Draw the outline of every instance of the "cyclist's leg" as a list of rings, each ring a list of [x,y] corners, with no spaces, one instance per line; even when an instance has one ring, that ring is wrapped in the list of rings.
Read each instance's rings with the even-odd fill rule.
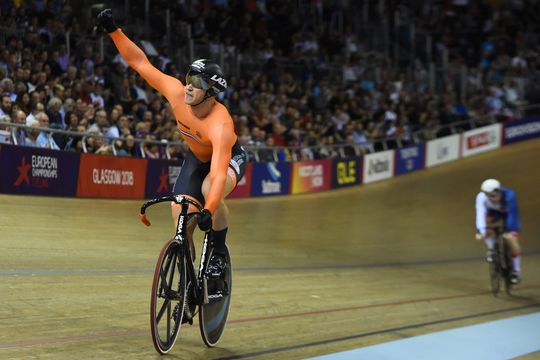
[[[493,231],[488,229],[485,234],[484,241],[488,250],[487,252],[486,259],[489,262],[493,261],[493,255],[495,244],[494,234]]]
[[[229,210],[224,200],[227,195],[234,189],[234,184],[231,177],[227,176],[227,177],[224,195],[221,199],[218,207],[214,213],[212,217],[212,228],[211,233],[214,244],[217,251],[223,250],[225,246],[226,232],[227,234],[228,226]],[[202,188],[202,192],[205,197],[208,194],[211,184],[210,176],[207,176],[203,183]]]
[[[209,163],[202,163],[189,151],[188,151],[182,165],[181,171],[176,181],[172,192],[176,195],[183,195],[192,199],[199,203],[202,206],[204,206],[204,197],[201,191],[201,187],[204,180],[209,171]],[[197,224],[194,214],[197,210],[194,206],[190,205],[188,212],[187,232],[193,259],[195,259],[195,248],[193,242],[193,232]],[[177,223],[181,210],[181,206],[172,202],[171,207],[171,211],[173,223],[176,228]]]
[[[520,274],[521,272],[521,248],[519,242],[519,232],[506,232],[504,236],[509,246],[513,264],[514,271]]]

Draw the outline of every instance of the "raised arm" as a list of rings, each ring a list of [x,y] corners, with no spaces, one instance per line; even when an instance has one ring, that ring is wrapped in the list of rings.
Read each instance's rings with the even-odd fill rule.
[[[98,24],[106,30],[122,56],[130,66],[141,76],[155,89],[163,95],[174,107],[174,103],[182,99],[184,94],[184,85],[177,79],[163,73],[152,65],[143,51],[124,34],[115,24],[112,16],[112,12],[109,8],[101,12],[98,16]]]

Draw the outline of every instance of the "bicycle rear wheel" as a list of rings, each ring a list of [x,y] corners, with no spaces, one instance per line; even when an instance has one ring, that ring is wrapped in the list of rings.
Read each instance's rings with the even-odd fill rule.
[[[199,324],[201,335],[205,344],[209,347],[215,346],[222,336],[226,325],[230,305],[232,286],[232,270],[229,252],[227,248],[225,259],[226,259],[226,267],[223,279],[213,280],[208,280],[207,285],[208,289],[209,303],[200,305],[199,310]],[[213,249],[209,253],[208,259],[212,259]]]
[[[180,331],[186,298],[186,269],[185,265],[184,252],[180,243],[171,239],[165,244],[160,253],[155,269],[152,286],[150,316],[152,338],[156,351],[161,354],[166,354],[172,349]]]

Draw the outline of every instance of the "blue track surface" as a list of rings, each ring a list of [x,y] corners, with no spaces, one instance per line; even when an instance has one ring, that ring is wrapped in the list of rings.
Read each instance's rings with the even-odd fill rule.
[[[531,314],[493,321],[481,324],[437,332],[348,351],[312,358],[310,360],[340,360],[373,359],[402,359],[429,360],[436,359],[440,360],[449,359],[507,359],[531,353],[540,350],[540,312]]]

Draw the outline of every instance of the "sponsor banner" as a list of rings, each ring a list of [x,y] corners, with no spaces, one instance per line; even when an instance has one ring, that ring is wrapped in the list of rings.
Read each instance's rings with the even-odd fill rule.
[[[507,122],[504,123],[504,144],[509,144],[521,141],[532,139],[540,136],[540,116],[536,116],[534,117],[528,118],[520,120]]]
[[[148,160],[147,167],[145,198],[153,198],[161,196],[169,195],[171,194],[175,183],[181,169],[181,162],[178,160]]]
[[[291,167],[290,163],[281,162],[279,163],[254,163],[253,166],[251,188],[251,196],[264,196],[289,194],[290,184],[290,177]]]
[[[20,146],[8,145],[0,145],[0,192],[4,193],[19,194],[47,195],[64,196],[75,196],[77,185],[77,179],[80,155],[76,153]]]
[[[321,160],[319,161],[314,161],[296,162],[292,163],[291,182],[291,193],[295,194],[321,191],[330,189],[331,185],[331,160]]]
[[[466,157],[487,151],[495,149],[501,146],[501,124],[494,124],[465,132],[462,136],[462,156]]]
[[[238,183],[236,187],[231,194],[229,194],[228,198],[236,198],[249,197],[251,190],[251,184],[253,164],[251,163],[246,163],[246,170],[244,175],[242,179]]]
[[[363,179],[364,183],[368,183],[381,180],[387,179],[393,177],[394,167],[394,151],[392,150],[385,151],[369,154],[364,157]]]
[[[426,167],[430,167],[458,159],[460,155],[460,135],[458,134],[453,135],[434,140],[428,141],[426,147]]]
[[[82,197],[128,198],[133,198],[140,199],[144,198],[147,166],[147,160],[122,157],[118,157],[88,154],[82,154],[80,162],[79,176],[77,190],[77,196]]]
[[[414,171],[424,168],[425,154],[425,144],[420,144],[411,146],[396,150],[396,155],[395,171],[396,175],[400,175]]]
[[[335,188],[345,187],[360,184],[362,175],[362,157],[346,159],[339,160],[335,159],[332,163],[332,187]]]

